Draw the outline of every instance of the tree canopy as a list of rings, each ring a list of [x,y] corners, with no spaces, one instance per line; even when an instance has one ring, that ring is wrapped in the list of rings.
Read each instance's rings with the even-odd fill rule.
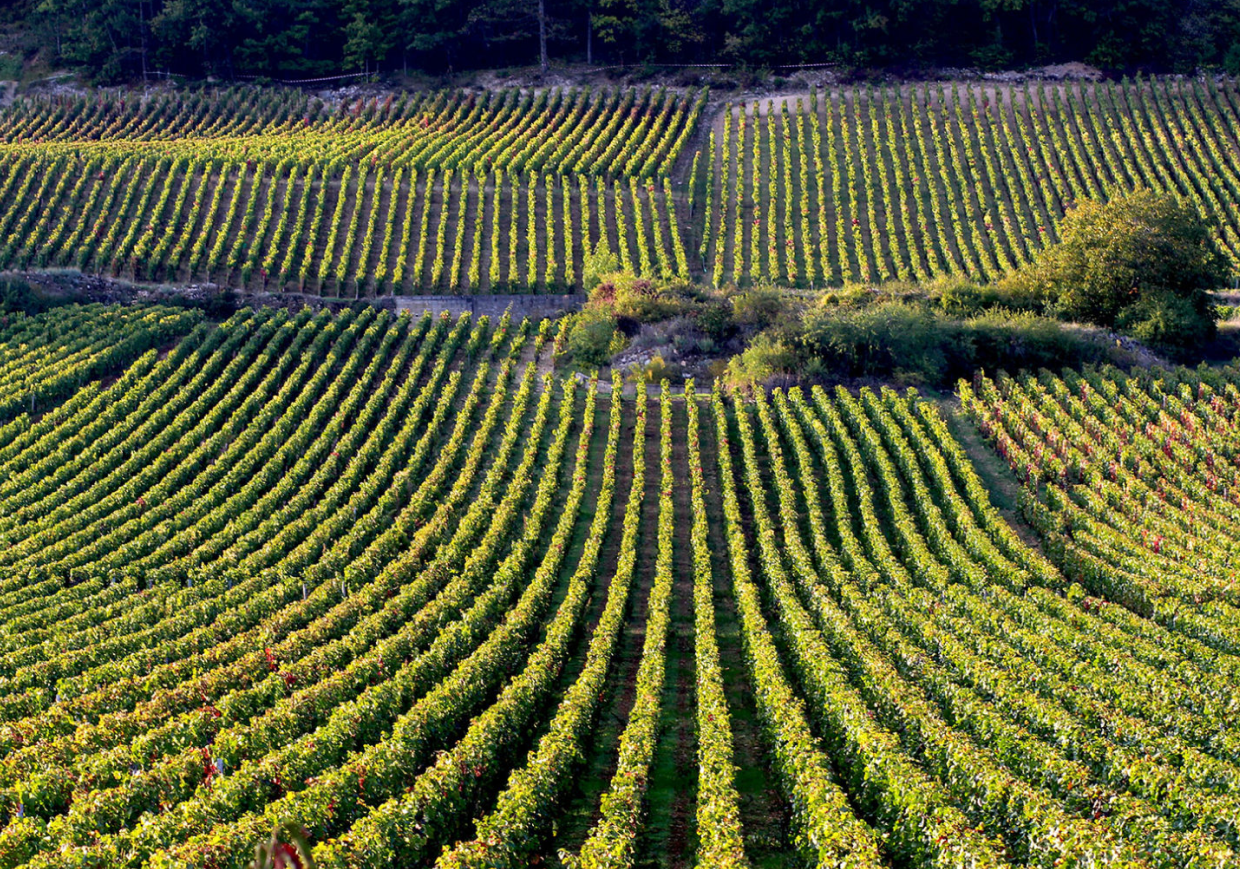
[[[1240,1],[1231,0],[813,0],[466,0],[24,0],[5,15],[25,25],[40,47],[60,61],[80,65],[102,80],[133,78],[157,70],[196,76],[269,75],[287,77],[371,70],[416,69],[435,74],[467,68],[534,65],[540,59],[540,36],[551,60],[633,63],[729,62],[757,68],[806,62],[838,62],[857,66],[974,65],[997,67],[1081,59],[1104,67],[1190,70],[1204,66],[1240,72]]]
[[[1209,291],[1221,287],[1227,279],[1227,266],[1203,218],[1195,209],[1175,197],[1142,189],[1104,203],[1085,199],[1067,214],[1061,228],[1061,242],[1047,249],[1038,260],[1006,281],[1011,290],[1044,298],[1052,309],[1067,318],[1117,329],[1149,343],[1166,346],[1190,346],[1213,336],[1215,323]]]

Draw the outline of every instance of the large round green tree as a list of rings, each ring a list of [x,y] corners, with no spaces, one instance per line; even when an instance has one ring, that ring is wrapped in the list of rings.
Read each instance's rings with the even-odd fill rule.
[[[1007,280],[1009,287],[1042,297],[1062,317],[1112,328],[1154,345],[1187,347],[1213,337],[1216,319],[1209,292],[1223,285],[1228,277],[1227,267],[1208,226],[1196,210],[1173,196],[1141,190],[1104,202],[1083,200],[1064,217],[1060,243],[1047,249],[1033,264]]]

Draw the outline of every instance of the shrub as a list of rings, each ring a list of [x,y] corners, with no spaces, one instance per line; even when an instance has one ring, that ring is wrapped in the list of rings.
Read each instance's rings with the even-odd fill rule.
[[[696,303],[693,307],[691,313],[698,330],[715,342],[725,341],[735,332],[732,310],[724,299],[708,298]]]
[[[0,313],[21,312],[34,315],[67,302],[71,300],[51,298],[23,280],[0,278]]]
[[[681,312],[683,305],[682,301],[671,287],[657,284],[650,280],[634,277],[630,275],[622,275],[615,278],[615,311],[618,316],[630,317],[642,323],[658,322],[675,316]]]
[[[691,286],[677,283],[662,284],[621,271],[613,271],[602,276],[601,280],[590,289],[589,300],[591,305],[606,306],[619,318],[625,318],[641,323],[652,323],[668,319],[681,313],[691,306],[690,298],[693,291]]]
[[[779,337],[770,332],[764,332],[755,337],[747,348],[728,362],[724,376],[728,384],[746,388],[768,384],[779,378],[787,377],[795,371],[798,357],[794,350]]]
[[[616,331],[616,318],[606,307],[589,305],[574,316],[567,340],[567,348],[572,357],[577,363],[587,367],[601,367],[609,361]]]
[[[645,365],[635,364],[629,369],[629,380],[636,382],[643,382],[656,384],[668,379],[672,373],[672,369],[661,355],[654,355]]]
[[[1068,329],[1055,320],[1032,313],[992,307],[973,317],[961,320],[948,316],[938,305],[901,299],[881,299],[867,306],[820,308],[806,317],[803,328],[784,335],[782,343],[798,349],[798,358],[780,369],[810,378],[888,378],[904,384],[946,384],[979,368],[1016,370],[1055,367],[1106,358],[1110,348],[1085,334]]]
[[[604,246],[600,246],[592,252],[590,256],[586,257],[583,266],[583,285],[586,292],[590,293],[604,281],[605,277],[614,274],[619,271],[620,266],[617,256]]]
[[[1118,316],[1116,325],[1119,330],[1147,344],[1169,347],[1179,350],[1199,346],[1213,338],[1216,330],[1215,314],[1209,308],[1208,302],[1202,305],[1202,298],[1181,296],[1165,291],[1145,294],[1135,303],[1123,309]]]
[[[733,319],[738,324],[764,328],[772,325],[791,309],[791,298],[787,292],[771,286],[754,287],[732,297]]]
[[[1055,320],[1028,312],[1016,312],[992,309],[962,323],[969,354],[962,369],[953,373],[954,377],[970,375],[976,368],[1017,370],[1022,369],[1055,368],[1104,359],[1110,348],[1082,334],[1066,328]]]
[[[1213,336],[1215,321],[1208,291],[1226,282],[1226,264],[1204,221],[1194,209],[1174,197],[1140,190],[1104,204],[1085,199],[1064,218],[1061,243],[1046,250],[1034,263],[1002,282],[1001,288],[1019,295],[1042,296],[1063,317],[1122,330],[1133,336],[1161,345],[1186,346]]]
[[[962,278],[943,278],[931,283],[928,288],[929,294],[948,315],[960,318],[974,316],[987,310],[1000,308],[1011,310],[1038,310],[1043,307],[1035,298],[1026,293],[1015,293],[1012,288],[995,285],[980,285]]]
[[[820,359],[827,369],[847,377],[890,375],[901,371],[902,379],[914,382],[936,382],[945,377],[956,334],[951,321],[927,306],[891,299],[884,299],[873,304],[857,307],[820,308],[806,317],[801,342],[810,355]]]

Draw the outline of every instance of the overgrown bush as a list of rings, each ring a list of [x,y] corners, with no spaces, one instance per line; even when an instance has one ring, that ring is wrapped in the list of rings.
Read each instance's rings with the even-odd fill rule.
[[[1206,294],[1180,295],[1167,291],[1145,293],[1138,301],[1124,308],[1116,318],[1116,328],[1146,344],[1176,349],[1181,353],[1211,340],[1215,337],[1217,315],[1213,310]]]
[[[573,317],[566,343],[568,351],[574,361],[583,366],[596,368],[607,364],[610,358],[616,333],[616,318],[606,306],[588,305]]]
[[[618,258],[606,246],[600,245],[585,260],[583,266],[583,287],[589,294],[609,276],[619,272],[620,268]]]
[[[968,353],[951,377],[968,376],[977,368],[1017,370],[1021,369],[1054,368],[1107,359],[1111,351],[1111,346],[1063,325],[1052,319],[1032,313],[992,309],[962,322],[963,343]]]
[[[978,315],[987,310],[1002,309],[1017,311],[1040,311],[1044,307],[1038,299],[1026,293],[1017,293],[1016,288],[993,284],[981,285],[960,277],[945,277],[931,282],[926,288],[928,297],[936,301],[939,307],[950,316],[962,318]]]
[[[769,384],[791,375],[797,367],[798,355],[790,345],[772,332],[765,332],[756,336],[746,349],[728,362],[724,376],[731,385],[745,386]]]
[[[953,321],[928,306],[891,299],[886,299],[869,305],[828,308],[821,307],[806,316],[799,344],[812,357],[820,359],[827,369],[848,377],[871,376],[892,376],[912,382],[938,381],[944,377],[951,358],[961,351],[950,345],[958,339]]]
[[[676,284],[661,284],[623,272],[607,274],[590,292],[590,304],[609,306],[616,317],[628,318],[641,323],[657,322],[671,318],[682,312],[685,306],[683,295]]]
[[[734,334],[736,330],[732,309],[727,300],[712,296],[702,295],[691,307],[689,314],[702,334],[717,343],[726,340]]]
[[[33,315],[68,302],[70,300],[52,298],[39,292],[26,281],[15,279],[0,279],[0,312],[11,313],[20,312]]]
[[[1174,197],[1142,190],[1102,203],[1085,199],[1064,218],[1060,243],[1047,249],[1031,264],[999,283],[1000,290],[1019,296],[1044,298],[1052,312],[1065,318],[1117,329],[1146,342],[1168,347],[1186,348],[1214,336],[1215,315],[1208,292],[1227,281],[1226,264],[1205,222],[1195,209]]]
[[[963,319],[950,316],[933,300],[879,297],[866,304],[818,305],[797,326],[771,329],[760,334],[745,351],[732,359],[726,372],[729,381],[742,385],[777,382],[787,379],[883,379],[911,385],[944,385],[979,368],[1029,369],[1108,359],[1112,348],[1092,336],[1035,313],[993,308]]]
[[[792,309],[792,298],[788,292],[772,286],[759,286],[736,294],[732,298],[733,319],[738,325],[753,326],[764,328],[772,325]]]

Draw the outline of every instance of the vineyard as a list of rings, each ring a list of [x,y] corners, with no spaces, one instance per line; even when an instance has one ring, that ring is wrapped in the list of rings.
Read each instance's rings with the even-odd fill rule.
[[[30,369],[61,371],[63,400],[5,405],[0,467],[0,866],[243,867],[283,821],[304,827],[319,867],[442,866],[1223,867],[1236,865],[1239,752],[1230,720],[1237,678],[1236,591],[1231,571],[1240,372],[1091,372],[962,383],[961,402],[1027,483],[1023,504],[1046,545],[1035,549],[999,511],[942,404],[887,389],[677,390],[560,375],[561,323],[398,315],[370,307],[340,313],[245,309],[219,325],[163,308],[68,308],[8,324],[0,337],[0,377],[15,383]]]
[[[441,92],[328,106],[297,93],[242,91],[184,98],[91,98],[23,105],[0,114],[0,263],[9,268],[63,266],[139,280],[206,281],[272,290],[286,288],[349,297],[417,291],[466,292],[542,291],[579,285],[584,258],[605,247],[627,268],[648,275],[688,275],[668,175],[704,107],[706,94],[680,95],[661,90],[592,91],[585,89],[534,94],[508,91],[477,95]]]
[[[1231,554],[1239,498],[1240,458],[1235,438],[1237,382],[1234,367],[1215,372],[1155,370],[1131,376],[1111,369],[994,379],[979,376],[974,384],[960,384],[961,399],[982,430],[1025,483],[1023,510],[1050,544],[1050,552],[1067,573],[1095,593],[1232,654],[1240,649],[1240,601]]]
[[[1017,268],[1055,240],[1064,211],[1082,197],[1103,198],[1140,187],[1183,195],[1210,221],[1233,267],[1240,271],[1240,90],[1211,80],[1154,79],[1093,84],[928,84],[839,88],[776,98],[728,101],[702,90],[584,88],[474,93],[439,91],[327,103],[298,92],[239,90],[178,95],[61,97],[19,102],[0,113],[0,268],[69,267],[138,281],[209,282],[258,290],[293,290],[346,298],[425,293],[564,292],[581,287],[588,262],[604,251],[626,270],[648,278],[689,278],[718,286],[764,282],[804,287],[965,275],[989,280]]]
[[[847,281],[922,280],[951,273],[989,279],[1021,266],[1056,238],[1056,227],[1070,203],[1145,187],[1186,197],[1209,219],[1234,269],[1240,265],[1240,225],[1236,220],[1240,173],[1240,145],[1235,135],[1240,96],[1232,84],[1156,79],[1136,82],[998,87],[964,83],[858,88],[727,105],[694,181],[704,199],[704,224],[698,244],[699,265],[715,285],[766,280],[788,285],[819,286]]]
[[[1036,83],[1008,86],[956,83],[857,88],[726,105],[693,181],[704,202],[704,225],[696,236],[698,266],[714,285],[765,281],[796,286],[925,279],[951,274],[990,280],[1026,263],[1057,238],[1057,226],[1069,206],[1083,198],[1102,199],[1141,187],[1178,194],[1193,203],[1213,227],[1234,271],[1240,267],[1240,146],[1235,133],[1240,116],[1240,94],[1234,85],[1192,80],[1155,79],[1093,85]]]
[[[142,352],[184,335],[201,319],[196,312],[159,308],[110,308],[100,305],[89,305],[68,312],[28,317],[20,315],[0,315],[0,420],[7,421],[22,410],[33,413],[66,396],[100,376],[135,360]]]

